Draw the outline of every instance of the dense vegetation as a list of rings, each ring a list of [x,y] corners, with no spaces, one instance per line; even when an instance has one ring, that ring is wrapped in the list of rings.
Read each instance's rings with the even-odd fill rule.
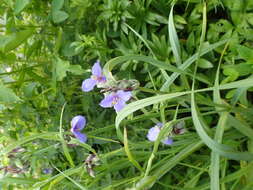
[[[136,190],[154,189],[189,190],[253,190],[253,184],[253,61],[253,0],[247,0],[119,0],[1,0],[0,7],[0,114],[1,119],[0,142],[0,189],[9,190],[15,189],[48,190],[78,189],[97,190],[121,189]],[[93,65],[100,62],[103,72]],[[91,90],[96,83],[97,87]]]

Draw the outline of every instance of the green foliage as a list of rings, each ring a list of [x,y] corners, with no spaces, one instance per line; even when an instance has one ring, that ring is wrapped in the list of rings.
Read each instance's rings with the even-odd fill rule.
[[[253,93],[253,44],[253,0],[211,0],[207,1],[195,0],[161,0],[157,1],[145,0],[3,0],[0,4],[0,154],[0,189],[30,189],[55,190],[68,189],[106,190],[116,189],[141,190],[147,189],[220,190],[251,190],[253,186],[252,180],[253,154],[252,148],[253,128]],[[99,89],[82,93],[81,86],[84,79],[90,78],[92,66],[96,60],[100,60],[104,75],[114,85],[132,81],[139,85],[134,86],[133,96],[126,107],[116,114],[113,109],[105,109],[98,105],[104,96]],[[89,137],[87,143],[81,143],[71,133],[70,120],[77,115],[84,115],[87,120],[87,125],[83,132]],[[155,142],[148,142],[147,137],[148,130],[160,121],[164,125]],[[184,122],[185,133],[176,135],[174,125]],[[171,146],[163,145],[160,140],[171,134],[174,142]],[[95,164],[88,163],[87,159],[92,154],[100,161]],[[96,177],[92,177],[90,169]]]
[[[16,0],[14,8],[14,12],[15,14],[19,14],[29,3],[29,0]]]
[[[7,52],[12,50],[16,48],[20,45],[24,43],[29,37],[31,37],[34,32],[34,30],[30,29],[25,29],[27,30],[22,30],[8,35],[4,35],[0,36],[0,40],[1,44],[0,48],[3,52]]]
[[[61,10],[64,4],[64,0],[53,0],[52,3],[52,19],[54,23],[58,23],[62,22],[68,18],[70,16],[67,13]]]
[[[20,100],[12,90],[12,89],[6,87],[2,84],[0,84],[0,102],[6,104],[11,104],[16,102]]]

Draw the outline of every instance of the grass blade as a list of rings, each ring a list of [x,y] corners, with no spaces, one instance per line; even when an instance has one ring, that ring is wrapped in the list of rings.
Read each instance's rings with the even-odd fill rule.
[[[128,144],[127,133],[126,128],[124,128],[124,145],[125,153],[126,153],[129,160],[136,168],[142,172],[143,172],[143,170],[141,166],[139,164],[134,158],[130,151]]]
[[[62,129],[62,121],[65,105],[66,107],[66,103],[64,103],[64,104],[61,111],[60,122],[59,130],[59,134],[61,141],[63,149],[63,152],[66,158],[69,162],[71,166],[71,167],[75,167],[74,163],[70,154],[68,150],[68,148],[63,136]]]
[[[171,7],[168,23],[168,28],[170,44],[172,49],[173,54],[175,57],[176,63],[178,66],[181,65],[181,53],[179,41],[176,31],[173,19],[173,9],[174,5],[172,5],[172,9]]]
[[[253,160],[253,155],[252,153],[244,152],[240,152],[234,151],[227,146],[225,146],[222,144],[218,143],[210,138],[205,131],[199,118],[200,118],[200,114],[198,112],[197,107],[195,101],[194,94],[192,91],[191,98],[191,109],[193,122],[196,130],[198,134],[204,143],[213,151],[214,151],[227,158],[235,160],[242,160],[249,161]]]

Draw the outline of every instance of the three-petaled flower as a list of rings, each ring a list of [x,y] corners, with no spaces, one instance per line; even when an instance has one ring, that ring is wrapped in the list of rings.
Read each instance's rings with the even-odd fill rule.
[[[100,63],[99,61],[95,61],[97,62],[93,65],[92,69],[92,73],[91,77],[83,81],[82,85],[82,89],[84,92],[88,92],[92,90],[95,86],[96,85],[100,85],[106,83],[106,77],[103,75],[101,65],[100,67]]]
[[[161,123],[157,123],[154,127],[150,128],[147,135],[147,139],[152,142],[156,141],[163,126],[163,124]],[[172,145],[173,143],[173,139],[169,137],[165,137],[161,142],[166,145]]]
[[[132,96],[131,91],[127,91],[119,90],[117,92],[113,92],[107,95],[105,95],[105,98],[100,102],[100,106],[106,108],[110,107],[114,107],[117,113],[118,112],[125,107],[126,103],[131,97]]]
[[[71,131],[78,140],[79,138],[79,141],[85,143],[87,140],[87,136],[84,134],[80,132],[85,126],[86,125],[86,121],[85,117],[84,117],[80,115],[79,115],[77,116],[76,116],[72,119],[71,124]]]

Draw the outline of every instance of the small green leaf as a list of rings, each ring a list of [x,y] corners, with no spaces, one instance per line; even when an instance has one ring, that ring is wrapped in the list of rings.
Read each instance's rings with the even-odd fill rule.
[[[6,87],[2,84],[0,84],[0,102],[3,103],[1,102],[6,103],[13,103],[19,101],[20,101],[19,97],[17,97],[15,93],[9,88]]]
[[[174,23],[173,16],[173,8],[175,6],[172,6],[172,8],[171,8],[169,17],[168,26],[169,37],[170,43],[174,57],[175,57],[176,63],[177,65],[181,65],[181,52],[179,40],[177,34]]]
[[[241,58],[247,61],[252,61],[253,63],[253,51],[252,49],[245,46],[238,45],[237,48],[237,50]]]
[[[183,24],[187,24],[186,20],[181,16],[179,15],[175,15],[175,17],[174,18],[177,23]]]
[[[62,22],[68,18],[69,16],[66,12],[58,10],[57,11],[53,11],[52,16],[53,21],[54,23],[58,23]]]
[[[239,76],[239,74],[234,68],[230,67],[231,68],[227,68],[223,70],[223,74],[229,77],[227,77],[227,78],[222,81],[222,83],[233,81],[235,81]]]
[[[80,75],[84,73],[84,71],[80,65],[70,65],[68,71],[76,75]]]
[[[127,131],[125,127],[124,130],[124,144],[125,152],[130,162],[138,169],[142,172],[143,170],[141,166],[139,164],[135,159],[132,154],[129,148],[127,136]]]
[[[200,58],[198,64],[199,67],[205,69],[213,68],[213,64],[207,60],[205,59]]]
[[[14,12],[15,14],[19,14],[29,3],[29,0],[16,0],[14,7]]]
[[[5,46],[12,41],[13,37],[13,35],[0,35],[0,50],[3,51],[4,51]]]
[[[63,7],[64,1],[65,0],[53,0],[52,3],[52,10],[53,12],[59,10]]]
[[[70,65],[68,61],[65,61],[59,58],[56,58],[54,62],[55,70],[55,74],[57,82],[58,81],[62,81],[65,76],[66,78],[66,73],[68,70]]]
[[[28,30],[23,30],[10,35],[2,36],[0,36],[0,50],[7,52],[12,50],[16,48],[27,40],[33,34],[34,30],[30,29],[26,29]]]

